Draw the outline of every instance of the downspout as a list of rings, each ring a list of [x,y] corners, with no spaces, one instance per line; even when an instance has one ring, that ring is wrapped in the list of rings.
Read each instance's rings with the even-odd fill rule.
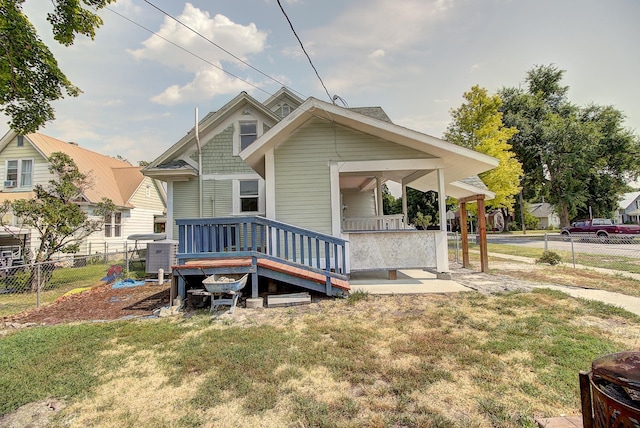
[[[200,142],[199,138],[198,115],[198,109],[196,106],[195,111],[195,138],[197,146],[198,152],[198,174],[199,196],[199,217],[202,218],[203,216],[203,200],[202,202],[203,194],[202,167],[202,154]]]

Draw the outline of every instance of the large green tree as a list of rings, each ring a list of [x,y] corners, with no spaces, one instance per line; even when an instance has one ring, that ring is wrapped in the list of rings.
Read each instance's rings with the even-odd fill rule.
[[[592,105],[585,107],[580,107],[570,103],[567,97],[568,87],[561,84],[564,71],[553,65],[533,67],[526,75],[524,88],[503,88],[499,94],[503,101],[501,109],[505,125],[517,128],[519,132],[510,139],[514,152],[522,163],[525,175],[522,182],[524,198],[530,201],[539,201],[543,199],[555,206],[559,213],[562,226],[568,225],[572,218],[587,216],[590,212],[595,216],[611,216],[616,208],[620,195],[628,189],[626,183],[637,178],[640,173],[640,142],[637,136],[624,126],[624,115],[613,107]]]
[[[59,67],[55,58],[25,14],[22,7],[24,0],[0,0],[0,110],[10,118],[9,123],[11,128],[22,134],[35,131],[47,122],[55,118],[54,109],[51,103],[67,95],[76,96],[80,93],[79,89],[71,83]],[[52,0],[54,8],[47,16],[47,20],[51,23],[54,39],[65,46],[72,45],[77,34],[94,38],[96,29],[102,24],[102,20],[94,11],[105,6],[115,0]]]
[[[506,221],[509,217],[509,213],[513,211],[516,196],[520,191],[520,181],[523,174],[522,164],[517,160],[508,141],[517,133],[517,129],[513,127],[507,127],[503,125],[500,109],[502,102],[498,95],[488,95],[487,90],[476,85],[463,95],[465,102],[458,108],[451,111],[452,121],[444,135],[444,139],[457,144],[497,158],[500,162],[497,167],[487,172],[480,174],[480,177],[490,190],[495,193],[495,198],[487,201],[486,208],[500,209]]]

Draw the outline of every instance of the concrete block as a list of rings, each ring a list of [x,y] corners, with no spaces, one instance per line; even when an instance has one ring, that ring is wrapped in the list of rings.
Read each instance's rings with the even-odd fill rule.
[[[246,308],[249,309],[254,309],[261,308],[264,306],[264,302],[262,297],[257,297],[259,298],[247,298],[246,301]]]
[[[452,279],[452,276],[450,272],[438,272],[437,275],[437,279],[450,280]]]

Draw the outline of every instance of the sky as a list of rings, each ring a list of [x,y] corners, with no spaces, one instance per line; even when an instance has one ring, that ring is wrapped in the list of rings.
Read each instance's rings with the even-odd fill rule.
[[[243,90],[262,102],[285,84],[304,99],[311,96],[328,102],[336,94],[350,107],[381,106],[395,123],[440,138],[450,122],[450,111],[463,103],[463,94],[476,84],[494,93],[504,87],[523,86],[527,71],[537,65],[553,65],[565,71],[563,84],[570,87],[567,97],[577,105],[612,105],[626,114],[625,125],[640,135],[640,58],[638,54],[640,1],[630,0],[280,0],[325,86],[325,90],[298,43],[276,0],[119,0],[100,12],[104,22],[93,40],[80,36],[70,48],[54,43],[46,17],[52,2],[44,0],[26,0],[23,8],[71,81],[84,92],[78,97],[68,97],[54,103],[57,117],[38,132],[111,156],[121,156],[135,165],[140,161],[152,161],[180,139],[194,126],[196,107],[200,118],[218,109]],[[1,117],[0,134],[8,132],[7,117]],[[199,36],[165,14],[169,14],[198,32]]]

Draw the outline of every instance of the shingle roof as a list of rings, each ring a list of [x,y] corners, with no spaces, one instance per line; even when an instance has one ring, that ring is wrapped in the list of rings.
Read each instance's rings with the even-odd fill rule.
[[[69,143],[38,133],[26,134],[27,139],[47,158],[55,152],[64,152],[72,158],[81,172],[91,177],[92,186],[85,190],[84,196],[89,201],[93,203],[99,202],[103,197],[109,198],[116,206],[130,207],[130,200],[136,190],[145,178],[140,171],[143,168],[131,166],[128,162],[94,152],[81,147],[74,143]]]
[[[539,218],[547,217],[554,213],[554,207],[548,203],[530,203],[529,206],[530,213],[536,217]]]
[[[376,119],[384,121],[389,123],[393,123],[384,110],[380,107],[355,107],[353,108],[348,108],[348,110]]]

